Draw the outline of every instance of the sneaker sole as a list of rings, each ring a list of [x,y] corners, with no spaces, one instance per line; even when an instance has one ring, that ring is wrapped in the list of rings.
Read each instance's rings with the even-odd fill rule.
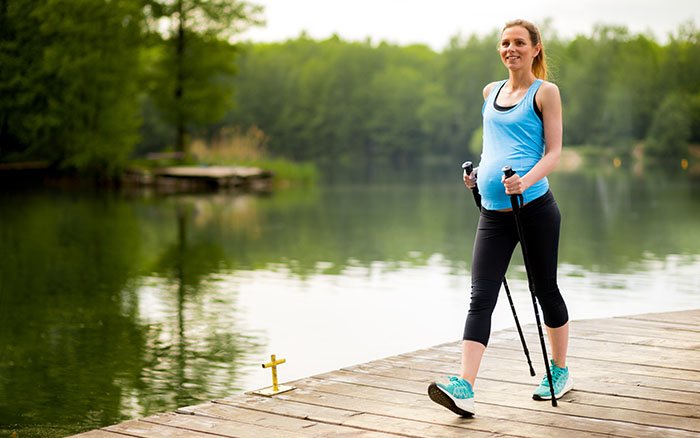
[[[454,413],[464,417],[471,417],[474,415],[475,411],[473,404],[473,398],[470,404],[472,406],[459,406],[460,401],[456,400],[449,394],[444,391],[435,383],[431,383],[428,388],[428,394],[431,400],[440,405],[448,409]]]
[[[574,385],[573,378],[569,377],[563,388],[559,393],[555,394],[556,399],[559,399],[568,392],[573,389]],[[551,393],[545,396],[541,396],[537,394],[533,394],[532,398],[535,400],[542,401],[551,400]]]

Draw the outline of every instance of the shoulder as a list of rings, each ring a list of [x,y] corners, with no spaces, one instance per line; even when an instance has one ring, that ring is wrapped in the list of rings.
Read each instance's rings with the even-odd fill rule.
[[[551,82],[547,81],[543,81],[538,91],[536,96],[538,100],[542,100],[546,101],[552,99],[560,99],[560,94],[559,89],[557,85]]]
[[[486,100],[493,89],[500,81],[495,81],[486,85],[483,89],[483,96],[484,100]]]
[[[561,106],[561,98],[559,89],[557,85],[551,82],[543,81],[535,96],[536,102],[541,109],[554,106]]]

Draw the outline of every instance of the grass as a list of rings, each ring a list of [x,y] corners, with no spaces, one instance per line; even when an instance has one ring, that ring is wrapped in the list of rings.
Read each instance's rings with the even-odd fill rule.
[[[195,166],[220,166],[255,167],[274,172],[274,185],[279,187],[298,186],[309,186],[315,184],[319,175],[318,170],[312,162],[296,162],[282,158],[270,157],[267,148],[268,137],[258,128],[253,126],[244,132],[238,128],[224,128],[215,138],[207,142],[201,139],[194,140],[189,146],[189,155],[184,159],[176,157],[175,154],[162,153],[156,158],[146,158],[131,160],[129,168],[133,170],[148,171],[153,168],[184,165]]]
[[[271,171],[275,174],[275,184],[280,186],[299,185],[304,186],[314,184],[318,178],[318,170],[313,163],[305,162],[301,163],[282,158],[271,158],[267,151],[268,138],[260,128],[253,126],[244,132],[237,128],[224,128],[217,137],[206,143],[202,140],[195,140],[190,146],[191,153],[196,163],[204,165],[221,165],[251,167],[256,167]]]

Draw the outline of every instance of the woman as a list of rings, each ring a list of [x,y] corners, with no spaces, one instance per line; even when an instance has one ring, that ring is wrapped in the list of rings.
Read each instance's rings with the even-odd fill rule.
[[[524,203],[520,213],[536,295],[541,306],[552,353],[551,370],[556,399],[574,387],[566,365],[568,338],[568,312],[557,285],[557,267],[560,215],[546,177],[558,164],[562,146],[562,115],[560,94],[556,85],[546,81],[547,69],[544,50],[539,31],[534,24],[524,20],[516,20],[505,24],[498,49],[503,63],[509,72],[508,79],[490,83],[483,89],[483,148],[477,179],[472,175],[464,175],[464,182],[469,190],[477,186],[481,195],[482,208],[473,251],[471,300],[463,334],[461,372],[444,383],[432,383],[428,391],[431,399],[463,417],[474,415],[474,388],[476,376],[490,335],[491,317],[510,258],[518,242],[517,231],[510,202],[509,195],[522,194]],[[532,397],[537,400],[552,399],[546,375]],[[505,179],[501,169],[509,164],[517,174]]]

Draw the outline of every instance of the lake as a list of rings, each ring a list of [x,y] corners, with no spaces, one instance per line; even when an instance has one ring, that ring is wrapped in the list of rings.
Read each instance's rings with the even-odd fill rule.
[[[61,436],[270,385],[270,371],[260,367],[274,353],[288,362],[278,368],[281,382],[461,338],[468,302],[469,269],[477,212],[470,194],[463,187],[458,166],[453,176],[449,171],[416,182],[406,178],[372,182],[337,182],[310,189],[288,189],[265,195],[213,193],[158,196],[147,192],[129,193],[29,189],[0,192],[0,435],[16,431],[21,436]],[[556,174],[549,179],[563,215],[559,283],[572,319],[700,308],[700,180],[685,173],[635,173],[612,167]],[[522,324],[535,322],[521,259],[517,253],[507,275]],[[514,326],[506,298],[501,297],[492,322],[494,330]]]

